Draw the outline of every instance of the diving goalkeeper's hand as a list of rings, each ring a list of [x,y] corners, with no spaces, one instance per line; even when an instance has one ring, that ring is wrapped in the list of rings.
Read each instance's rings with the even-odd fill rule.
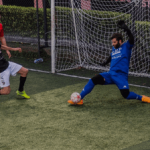
[[[117,26],[121,29],[125,30],[123,31],[128,31],[129,29],[127,25],[125,24],[124,20],[121,20],[117,22]]]
[[[118,21],[117,25],[119,28],[124,30],[124,32],[126,32],[129,38],[128,40],[130,44],[134,44],[134,37],[127,25],[125,24],[124,20],[119,20],[121,21]]]

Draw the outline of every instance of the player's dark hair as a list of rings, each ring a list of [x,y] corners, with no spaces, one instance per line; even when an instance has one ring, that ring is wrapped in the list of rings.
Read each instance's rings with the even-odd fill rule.
[[[110,39],[112,40],[112,39],[116,38],[117,41],[121,40],[123,43],[123,38],[122,34],[118,33],[114,33]]]

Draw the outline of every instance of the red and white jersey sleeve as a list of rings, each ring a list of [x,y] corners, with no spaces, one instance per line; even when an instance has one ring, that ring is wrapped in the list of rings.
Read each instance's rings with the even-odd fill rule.
[[[0,37],[3,37],[4,35],[3,25],[0,23]]]

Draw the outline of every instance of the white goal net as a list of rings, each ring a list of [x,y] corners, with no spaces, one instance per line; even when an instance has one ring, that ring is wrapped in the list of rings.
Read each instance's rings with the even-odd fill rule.
[[[79,66],[87,69],[96,70],[100,70],[105,71],[109,70],[109,65],[105,67],[100,66],[100,63],[104,62],[109,56],[112,48],[110,38],[112,34],[117,32],[122,33],[125,42],[128,38],[127,35],[121,30],[117,28],[117,24],[118,20],[124,20],[134,35],[135,39],[135,43],[134,47],[132,51],[132,55],[130,63],[130,73],[128,74],[139,76],[145,76],[150,77],[150,67],[150,13],[149,9],[150,5],[150,1],[134,0],[75,0],[71,0],[64,2],[58,0],[55,4],[55,10],[56,14],[55,21],[55,57],[55,68],[56,72],[67,70],[79,67]]]

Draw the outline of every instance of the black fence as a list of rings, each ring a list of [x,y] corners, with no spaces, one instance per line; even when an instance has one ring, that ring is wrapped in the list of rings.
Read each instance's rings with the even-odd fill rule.
[[[27,7],[34,7],[34,0],[2,0],[4,6],[5,5],[13,5]]]
[[[30,7],[34,7],[37,5],[35,3],[37,2],[34,0],[2,0],[3,5],[13,5],[17,6]],[[62,1],[58,0],[55,0],[56,7],[57,6],[70,7],[70,3],[68,2],[71,0],[60,0]],[[40,5],[38,6],[41,8],[43,8],[42,3],[43,3],[45,2],[46,3],[46,7],[49,8],[51,7],[51,0],[42,0],[38,0]],[[40,1],[42,2],[41,4]]]

